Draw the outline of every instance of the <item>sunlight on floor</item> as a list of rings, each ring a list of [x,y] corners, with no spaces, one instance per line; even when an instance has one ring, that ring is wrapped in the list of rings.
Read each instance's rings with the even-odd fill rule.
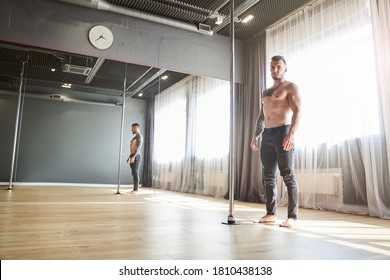
[[[303,231],[302,235],[326,239],[329,242],[340,245],[363,250],[388,256],[390,256],[390,232],[389,228],[353,222],[343,221],[321,221],[305,220],[299,222],[304,226],[299,226],[298,231]],[[309,224],[311,227],[305,227],[305,224]],[[374,242],[379,240],[382,242]]]

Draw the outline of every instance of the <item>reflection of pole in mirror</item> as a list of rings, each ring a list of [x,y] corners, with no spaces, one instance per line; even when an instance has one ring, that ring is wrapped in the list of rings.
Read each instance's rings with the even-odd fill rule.
[[[125,71],[124,84],[122,96],[122,102],[121,123],[120,135],[119,152],[118,170],[117,181],[117,190],[116,194],[120,194],[121,177],[122,157],[123,136],[124,132],[125,112],[126,102],[127,82],[128,66],[126,62],[125,67]]]

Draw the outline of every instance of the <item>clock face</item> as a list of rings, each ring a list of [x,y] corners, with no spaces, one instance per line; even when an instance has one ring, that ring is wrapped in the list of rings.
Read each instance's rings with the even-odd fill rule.
[[[92,45],[98,49],[107,49],[112,45],[113,41],[113,35],[111,31],[106,27],[101,25],[97,25],[97,26],[92,27],[89,32],[89,40]]]

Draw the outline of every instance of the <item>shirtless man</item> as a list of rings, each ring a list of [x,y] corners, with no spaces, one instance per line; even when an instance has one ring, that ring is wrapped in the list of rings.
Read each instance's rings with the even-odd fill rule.
[[[277,195],[276,180],[276,172],[278,166],[288,192],[288,211],[287,219],[279,226],[284,227],[295,227],[298,211],[298,187],[294,173],[294,137],[300,121],[301,101],[298,87],[293,83],[285,80],[284,75],[287,70],[286,62],[283,56],[275,56],[271,58],[270,68],[271,76],[274,81],[274,85],[270,88],[265,90],[262,95],[262,104],[251,143],[252,150],[256,151],[260,151],[261,155],[263,182],[265,189],[267,199],[266,206],[267,214],[261,218],[256,222],[263,223],[272,223],[276,222]],[[259,142],[261,136],[261,146]]]
[[[135,134],[134,138],[131,140],[130,145],[130,154],[127,160],[127,163],[130,164],[131,170],[132,172],[134,188],[132,189],[134,190],[129,193],[137,193],[138,189],[139,181],[139,170],[141,161],[141,157],[140,152],[143,142],[143,137],[141,133],[140,132],[140,126],[138,123],[134,123],[133,125],[132,123],[132,133]]]

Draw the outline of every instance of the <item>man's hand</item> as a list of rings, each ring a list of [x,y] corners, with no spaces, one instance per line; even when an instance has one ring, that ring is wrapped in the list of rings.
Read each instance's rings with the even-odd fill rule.
[[[134,163],[135,159],[135,157],[133,157],[129,156],[127,160],[128,165],[129,164]]]
[[[250,145],[252,150],[254,151],[258,151],[260,150],[259,146],[259,142],[257,138],[256,140],[256,137],[253,137]]]
[[[294,137],[292,135],[288,134],[284,139],[283,143],[282,145],[284,150],[287,151],[288,151],[294,148]]]

